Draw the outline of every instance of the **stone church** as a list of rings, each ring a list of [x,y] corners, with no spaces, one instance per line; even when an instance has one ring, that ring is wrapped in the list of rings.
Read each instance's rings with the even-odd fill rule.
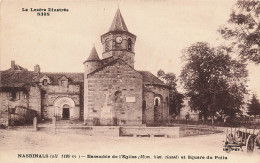
[[[92,49],[86,61],[83,62],[84,68],[84,73],[59,73],[41,72],[39,64],[35,66],[33,71],[29,71],[21,66],[17,65],[11,60],[11,68],[0,72],[0,124],[5,125],[22,124],[31,121],[32,117],[36,116],[41,121],[47,121],[54,117],[59,121],[81,122],[87,125],[151,125],[167,123],[169,118],[169,87],[163,82],[151,73],[147,71],[134,70],[136,36],[129,32],[119,9],[118,9],[108,32],[100,36],[103,47],[102,59],[100,58],[95,48]]]

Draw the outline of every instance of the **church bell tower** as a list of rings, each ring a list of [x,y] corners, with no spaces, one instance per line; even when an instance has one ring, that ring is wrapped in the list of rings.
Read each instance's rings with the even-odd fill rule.
[[[134,68],[134,57],[135,53],[134,51],[134,47],[136,40],[136,36],[128,31],[128,30],[121,14],[120,10],[118,9],[116,13],[110,28],[109,31],[101,36],[101,42],[103,46],[103,51],[102,55],[104,59],[109,57],[120,58],[123,60],[132,67]]]

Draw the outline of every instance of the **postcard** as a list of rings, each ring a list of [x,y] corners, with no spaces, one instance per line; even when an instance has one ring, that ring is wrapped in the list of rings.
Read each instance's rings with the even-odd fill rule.
[[[0,159],[0,163],[27,162],[35,163],[46,162],[177,162],[189,163],[202,162],[230,163],[241,162],[260,163],[260,157],[260,76],[259,72],[260,54],[259,34],[260,0],[138,0],[132,1],[108,0],[1,0],[0,37]]]

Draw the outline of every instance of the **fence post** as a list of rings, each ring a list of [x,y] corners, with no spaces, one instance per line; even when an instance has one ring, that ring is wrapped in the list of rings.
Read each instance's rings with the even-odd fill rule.
[[[33,119],[33,131],[37,131],[37,124],[38,126],[37,122],[37,118],[35,116]]]
[[[54,117],[52,117],[52,122],[54,135],[56,132],[56,118]]]

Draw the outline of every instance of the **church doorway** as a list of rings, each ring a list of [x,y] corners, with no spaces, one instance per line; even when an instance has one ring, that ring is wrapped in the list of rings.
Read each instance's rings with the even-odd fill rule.
[[[65,105],[63,106],[62,119],[67,120],[71,119],[70,118],[70,109],[69,105]]]
[[[53,105],[54,112],[53,115],[58,120],[66,120],[79,119],[80,112],[79,107],[77,107],[75,106],[75,102],[69,97],[58,97],[58,98],[54,100]]]

